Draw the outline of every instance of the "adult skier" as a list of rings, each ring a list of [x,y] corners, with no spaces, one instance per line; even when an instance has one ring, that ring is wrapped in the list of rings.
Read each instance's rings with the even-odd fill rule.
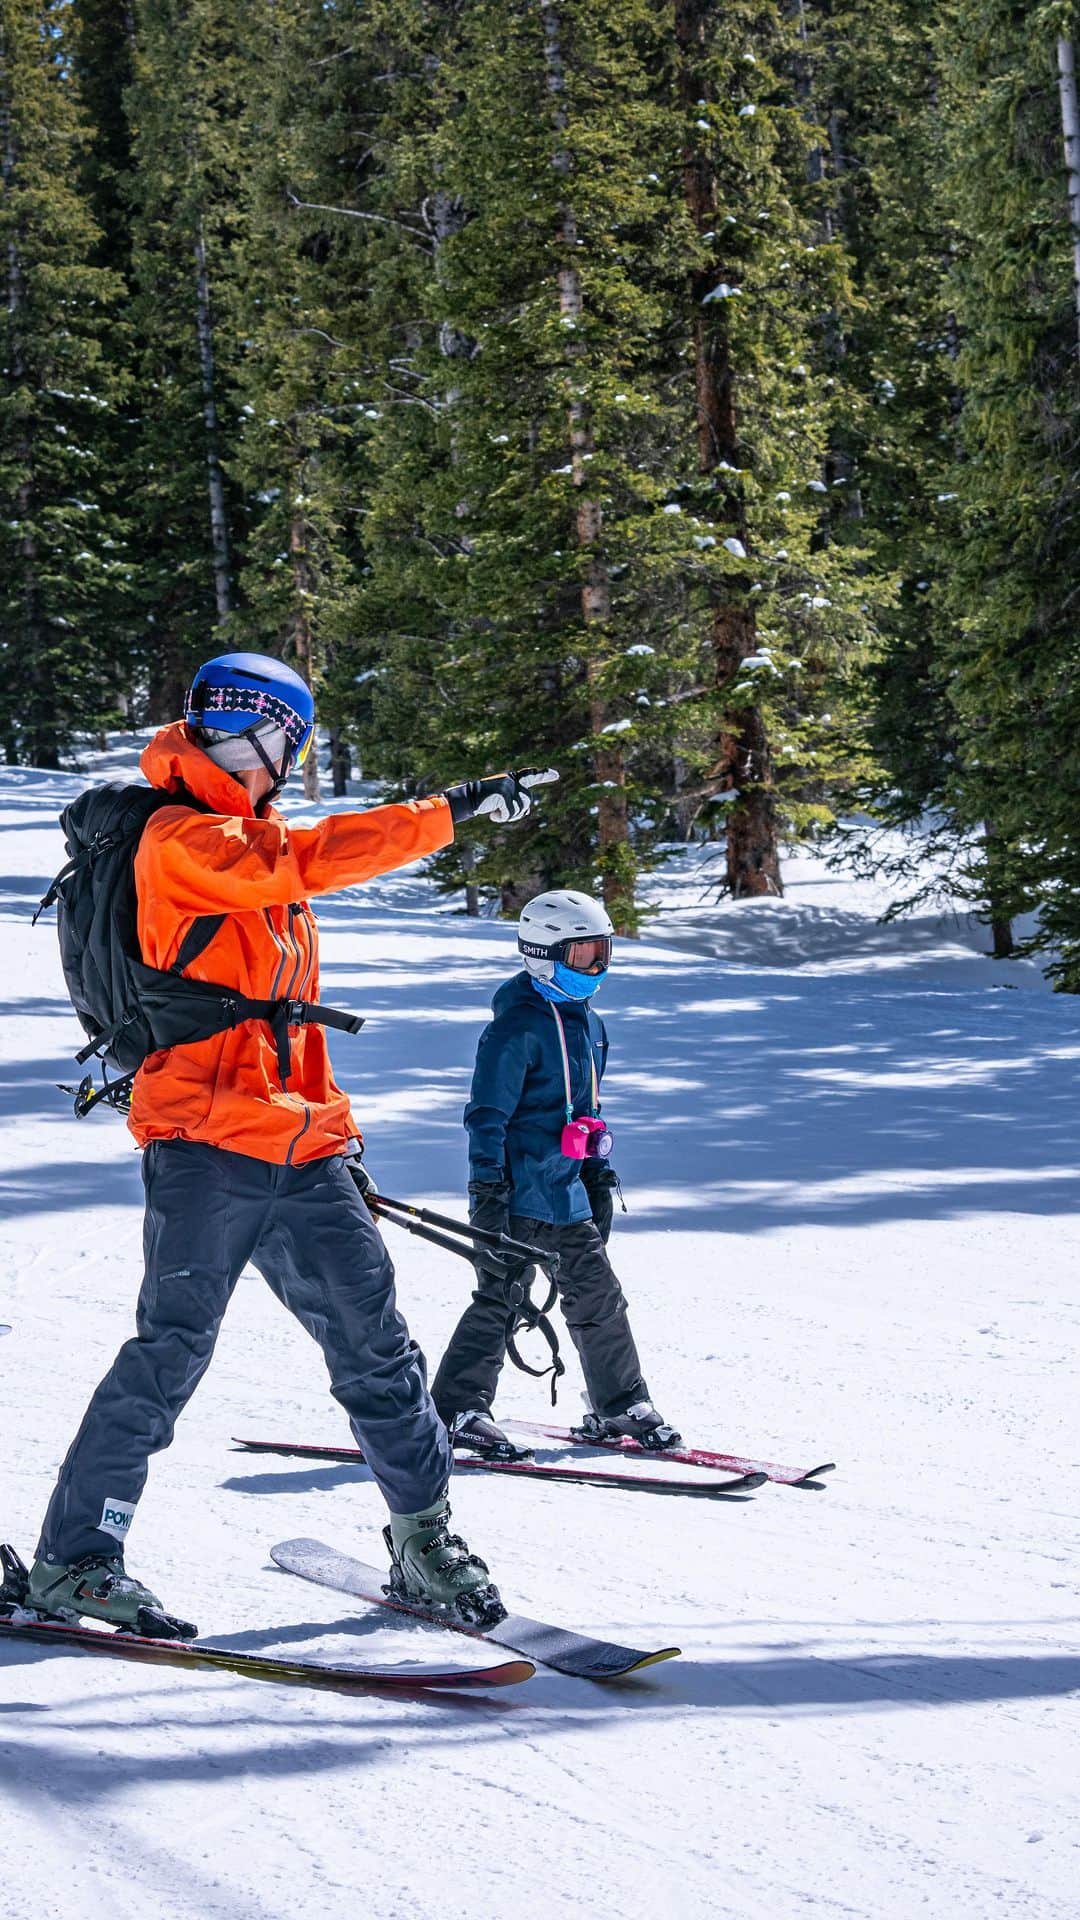
[[[362,1196],[373,1184],[362,1166],[362,1139],[333,1076],[323,1027],[249,1019],[213,1037],[151,1054],[134,1081],[129,1125],[143,1152],[145,1270],[135,1331],[96,1390],[61,1469],[31,1572],[28,1604],[49,1614],[132,1625],[143,1607],[161,1613],[154,1594],[124,1569],[124,1545],[152,1454],[170,1444],[176,1420],[206,1370],[233,1287],[249,1260],[322,1348],[331,1383],[391,1511],[386,1535],[395,1577],[411,1594],[477,1617],[498,1599],[487,1568],[448,1528],[449,1441],[427,1392],[423,1359],[396,1307],[392,1264]],[[164,727],[145,750],[140,765],[150,785],[177,796],[149,817],[134,856],[140,950],[147,965],[169,970],[197,916],[221,916],[213,937],[184,973],[265,1002],[287,1001],[293,1018],[318,999],[318,936],[308,897],[366,881],[448,845],[456,823],[482,813],[501,824],[529,813],[529,792],[512,774],[473,780],[426,799],[331,816],[312,827],[289,827],[271,804],[313,743],[314,707],[310,689],[288,666],[257,654],[229,653],[206,662],[193,677],[183,721]]]
[[[681,1438],[652,1405],[628,1320],[626,1300],[606,1250],[618,1180],[610,1161],[611,1136],[600,1116],[599,1088],[609,1051],[605,1025],[590,1005],[610,966],[614,930],[602,903],[579,892],[554,889],[531,900],[520,914],[517,943],[525,968],[495,992],[492,1021],[480,1036],[465,1124],[469,1136],[470,1218],[479,1227],[503,1232],[559,1255],[557,1282],[563,1316],[580,1359],[591,1406],[583,1425],[598,1437],[629,1435],[652,1450],[675,1446]],[[509,1455],[514,1449],[490,1415],[506,1350],[512,1288],[532,1275],[525,1263],[495,1273],[479,1251],[477,1287],[453,1334],[431,1389],[436,1406],[456,1441],[477,1451]]]

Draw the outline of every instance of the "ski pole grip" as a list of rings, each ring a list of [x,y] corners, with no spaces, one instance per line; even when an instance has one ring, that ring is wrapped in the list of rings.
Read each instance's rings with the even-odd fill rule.
[[[527,1260],[548,1270],[557,1271],[562,1257],[557,1253],[544,1250],[531,1244],[516,1240],[504,1233],[490,1236],[493,1244],[504,1249],[518,1258]]]

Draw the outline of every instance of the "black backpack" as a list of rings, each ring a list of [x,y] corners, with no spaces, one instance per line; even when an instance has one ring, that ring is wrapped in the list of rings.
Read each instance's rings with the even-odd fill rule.
[[[95,1055],[102,1063],[103,1086],[96,1090],[89,1074],[76,1091],[75,1110],[80,1117],[102,1102],[118,1108],[128,1106],[135,1073],[151,1052],[203,1040],[249,1019],[266,1019],[274,1033],[283,1088],[290,1070],[288,1028],[311,1020],[350,1032],[360,1031],[361,1017],[300,1000],[252,1000],[228,986],[185,979],[183,970],[207,948],[227,916],[223,913],[196,917],[186,935],[170,970],[146,966],[139,951],[134,860],[146,821],[162,806],[186,805],[203,812],[210,811],[184,790],[168,793],[147,786],[111,784],[86,791],[59,816],[69,858],[40,903],[33,920],[56,902],[62,966],[72,1002],[89,1041],[74,1057],[83,1066]],[[109,1068],[123,1077],[109,1081]]]

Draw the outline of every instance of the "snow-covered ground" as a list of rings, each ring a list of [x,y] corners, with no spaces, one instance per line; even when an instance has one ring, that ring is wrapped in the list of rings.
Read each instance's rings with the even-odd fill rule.
[[[879,926],[881,900],[803,856],[791,862],[786,900],[733,907],[707,904],[708,854],[695,849],[653,885],[661,911],[642,943],[622,946],[602,997],[614,1044],[606,1102],[629,1206],[614,1243],[656,1402],[695,1440],[777,1459],[840,1464],[824,1494],[768,1488],[736,1506],[462,1476],[454,1514],[521,1608],[642,1644],[680,1644],[683,1658],[613,1687],[589,1686],[544,1671],[516,1690],[458,1699],[349,1698],[12,1646],[0,1647],[0,1916],[98,1911],[121,1920],[458,1920],[459,1916],[786,1920],[809,1913],[886,1920],[1080,1916],[1077,1321],[1079,1003],[1046,992],[1033,965],[986,960],[982,931],[946,918]],[[63,855],[54,816],[83,783],[76,775],[0,772],[2,978],[0,1317],[2,1533],[29,1554],[55,1471],[91,1389],[129,1329],[140,1264],[139,1162],[121,1125],[105,1113],[77,1123],[53,1083],[73,1077],[74,1036],[50,925],[29,926],[33,904]],[[128,1554],[132,1566],[215,1641],[309,1655],[479,1662],[474,1643],[370,1613],[274,1570],[267,1547],[302,1532],[378,1555],[379,1497],[363,1472],[231,1453],[235,1433],[347,1442],[318,1354],[253,1273],[241,1282],[212,1368],[167,1454],[155,1463]],[[467,921],[412,872],[321,902],[326,996],[368,1015],[363,1035],[334,1047],[383,1190],[460,1207],[465,1171],[461,1109],[488,996],[515,963],[509,928]],[[468,1288],[463,1264],[394,1234],[403,1305],[427,1353],[436,1358]],[[545,1388],[508,1372],[499,1410],[543,1419]]]

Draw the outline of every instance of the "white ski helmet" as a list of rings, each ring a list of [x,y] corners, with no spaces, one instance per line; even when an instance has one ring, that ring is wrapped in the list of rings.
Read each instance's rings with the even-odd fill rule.
[[[614,927],[602,902],[579,891],[560,889],[542,893],[527,903],[520,915],[518,925],[518,946],[527,969],[537,980],[549,982],[554,978],[556,962],[575,970],[573,949],[592,946],[594,957],[601,957],[604,968],[609,964]]]

